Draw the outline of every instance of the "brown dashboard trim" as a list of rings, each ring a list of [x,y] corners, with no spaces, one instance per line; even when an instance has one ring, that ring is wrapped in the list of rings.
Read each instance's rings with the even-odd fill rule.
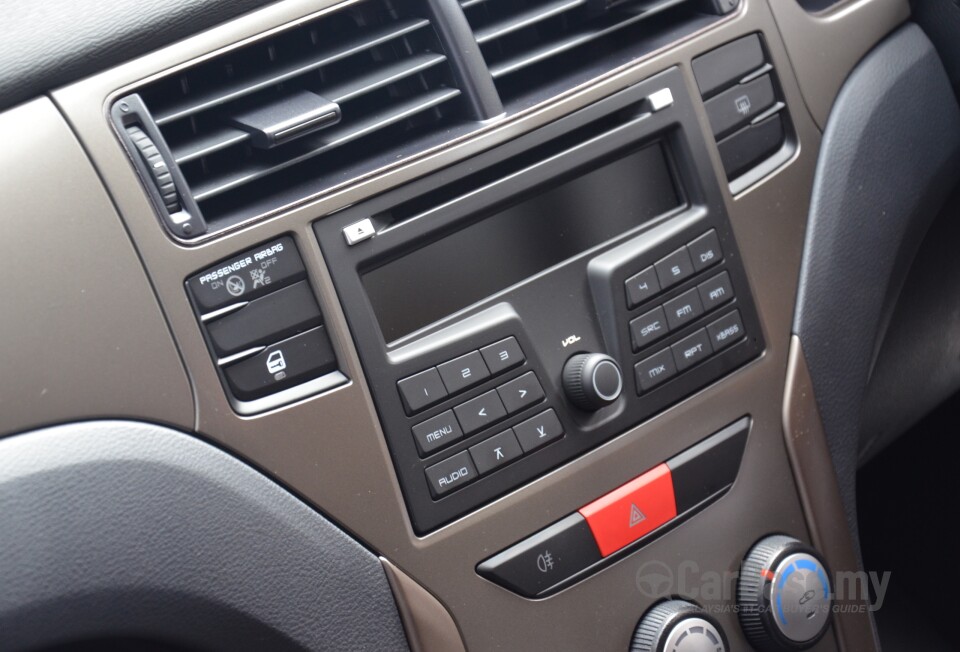
[[[322,0],[286,0],[52,93],[113,197],[146,269],[195,388],[197,407],[195,431],[253,463],[294,491],[415,581],[447,608],[469,649],[626,649],[636,621],[654,600],[639,593],[636,578],[646,563],[695,561],[704,569],[733,573],[751,544],[773,531],[806,540],[810,537],[786,451],[782,407],[797,283],[820,133],[805,104],[771,8],[765,0],[748,0],[730,20],[509,122],[494,125],[483,137],[453,144],[423,158],[256,224],[193,247],[177,246],[163,232],[137,176],[105,120],[104,107],[112,94],[141,80],[329,5]],[[413,533],[368,388],[347,323],[311,225],[317,219],[383,191],[433,172],[561,117],[673,66],[680,66],[688,94],[698,93],[689,65],[693,57],[743,35],[763,31],[797,132],[798,153],[772,174],[735,197],[724,187],[723,198],[758,308],[768,348],[764,356],[724,380],[531,483],[423,538]],[[282,233],[293,233],[330,326],[331,338],[351,384],[254,417],[240,417],[230,408],[183,288],[183,280],[199,269]],[[575,586],[539,602],[522,599],[475,575],[474,563],[524,537],[747,413],[755,418],[740,477],[726,496],[668,535]],[[887,20],[889,0],[863,0],[853,20],[841,20],[825,57],[848,51],[843,33],[856,33],[866,22]],[[731,612],[718,616],[735,650],[747,645]],[[710,162],[719,178],[724,174],[715,145],[708,145]],[[698,103],[697,122],[704,138],[709,138],[709,121]],[[814,646],[815,652],[837,649],[833,635]]]
[[[846,526],[846,516],[817,404],[809,371],[799,337],[792,336],[791,341],[783,406],[783,422],[784,436],[801,500],[814,544],[825,556],[834,572],[849,572],[862,570],[856,546]],[[842,618],[834,618],[834,625],[841,649],[853,652],[871,652],[880,649],[870,612],[865,610],[861,613],[852,610]]]
[[[414,580],[404,573],[387,559],[379,557],[397,603],[398,609],[408,640],[412,652],[465,652],[466,649],[456,624],[447,610],[436,598]]]

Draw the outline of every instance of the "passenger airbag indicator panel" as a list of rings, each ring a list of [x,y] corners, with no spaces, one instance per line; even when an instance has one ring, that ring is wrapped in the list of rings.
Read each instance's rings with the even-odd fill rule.
[[[336,356],[325,328],[322,312],[306,277],[306,270],[292,237],[285,236],[234,256],[187,279],[186,286],[212,355],[235,409],[242,413],[253,413],[346,382],[346,378],[338,370]]]

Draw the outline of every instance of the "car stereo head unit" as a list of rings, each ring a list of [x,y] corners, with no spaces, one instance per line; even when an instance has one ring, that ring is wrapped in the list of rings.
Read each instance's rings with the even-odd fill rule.
[[[317,221],[314,229],[329,265],[373,394],[416,533],[423,535],[624,432],[759,355],[765,344],[716,178],[679,69],[672,69],[560,120],[446,170]]]

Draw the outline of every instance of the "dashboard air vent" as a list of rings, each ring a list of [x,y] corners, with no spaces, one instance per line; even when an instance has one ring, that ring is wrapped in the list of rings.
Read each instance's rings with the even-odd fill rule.
[[[522,97],[536,99],[537,91],[545,89],[554,94],[664,45],[715,19],[717,14],[727,12],[736,7],[736,0],[459,0],[505,104]]]
[[[182,174],[186,189],[211,229],[215,230],[282,207],[399,160],[476,126],[467,118],[453,74],[424,4],[399,0],[363,0],[218,55],[137,90],[149,114],[144,118],[157,128],[172,161]]]

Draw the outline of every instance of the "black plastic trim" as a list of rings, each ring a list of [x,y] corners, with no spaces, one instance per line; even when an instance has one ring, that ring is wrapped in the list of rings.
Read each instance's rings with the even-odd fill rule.
[[[801,338],[851,531],[856,537],[855,479],[865,390],[890,313],[923,234],[960,175],[960,108],[935,50],[918,26],[909,23],[882,42],[855,68],[844,85],[831,112],[819,154],[802,263],[794,332]]]
[[[3,649],[43,649],[71,642],[126,637],[167,641],[192,650],[407,650],[407,643],[394,599],[379,558],[287,491],[247,465],[195,437],[154,425],[124,421],[95,421],[44,429],[0,440],[0,581],[5,597],[0,603]]]

